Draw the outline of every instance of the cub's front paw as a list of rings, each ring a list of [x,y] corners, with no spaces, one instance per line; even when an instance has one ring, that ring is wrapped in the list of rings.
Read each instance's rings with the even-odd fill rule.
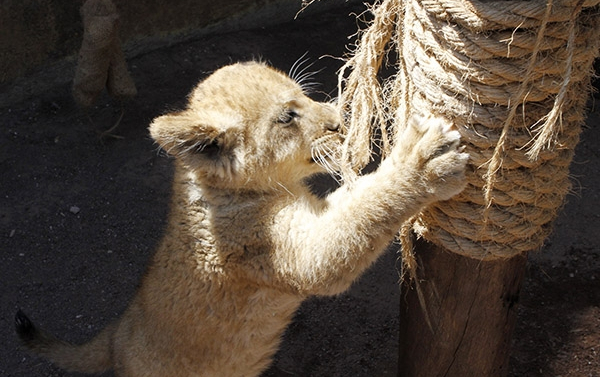
[[[432,194],[436,200],[446,200],[462,191],[466,185],[465,170],[469,157],[460,144],[460,133],[454,129],[452,124],[443,118],[435,117],[416,119],[420,123],[419,129],[424,130],[420,139],[415,146],[414,157],[420,162],[416,165],[423,171],[417,172],[421,177],[426,191]]]

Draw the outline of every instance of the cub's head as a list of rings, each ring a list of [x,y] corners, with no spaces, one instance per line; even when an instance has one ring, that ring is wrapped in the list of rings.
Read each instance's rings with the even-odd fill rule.
[[[333,105],[314,101],[307,97],[299,84],[286,75],[262,63],[249,62],[235,64],[221,68],[200,83],[192,92],[186,110],[158,117],[150,124],[150,132],[153,138],[165,151],[179,159],[190,172],[205,185],[224,188],[236,188],[263,189],[301,180],[316,173],[331,170],[341,142],[339,115]]]

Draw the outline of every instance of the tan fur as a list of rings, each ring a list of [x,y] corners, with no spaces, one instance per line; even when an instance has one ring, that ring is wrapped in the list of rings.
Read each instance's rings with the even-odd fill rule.
[[[108,358],[118,377],[257,376],[268,366],[284,331],[301,302],[310,295],[334,295],[344,291],[382,252],[405,220],[433,201],[448,199],[463,188],[465,164],[468,156],[459,150],[459,134],[441,119],[418,119],[401,135],[391,156],[384,160],[378,170],[338,189],[322,200],[312,195],[305,185],[304,179],[325,169],[313,159],[334,165],[334,156],[341,143],[338,114],[333,105],[311,101],[293,79],[263,64],[252,62],[223,67],[199,84],[191,95],[188,108],[182,112],[158,117],[150,126],[151,135],[162,148],[177,159],[170,216],[165,235],[130,306],[110,331],[91,342],[107,347],[94,360],[66,363],[83,355],[73,346],[55,357],[46,349],[68,347],[56,341],[42,351],[31,341],[27,344],[60,365],[81,370]]]

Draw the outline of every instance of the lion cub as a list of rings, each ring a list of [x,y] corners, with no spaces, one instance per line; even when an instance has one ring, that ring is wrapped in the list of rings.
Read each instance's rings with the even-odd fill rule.
[[[170,215],[166,232],[133,300],[123,315],[88,343],[81,345],[67,344],[36,328],[21,311],[16,316],[17,333],[28,348],[68,370],[96,373],[113,368],[117,376],[225,376],[258,376],[269,364],[284,331],[301,302],[310,295],[334,295],[344,291],[378,258],[405,220],[433,201],[449,199],[464,187],[464,168],[468,157],[459,147],[459,133],[441,119],[415,119],[399,140],[391,156],[385,159],[376,171],[340,188],[323,199],[315,197],[305,185],[306,178],[335,165],[334,154],[341,147],[340,118],[333,105],[313,101],[304,94],[300,85],[286,75],[261,63],[251,62],[222,67],[198,85],[192,93],[186,110],[156,118],[149,127],[152,136],[161,148],[177,159]]]

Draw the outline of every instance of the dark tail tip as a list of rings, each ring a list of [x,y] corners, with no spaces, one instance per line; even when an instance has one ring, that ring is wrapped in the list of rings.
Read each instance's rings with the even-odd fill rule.
[[[35,339],[37,335],[37,330],[35,326],[31,321],[25,314],[25,313],[20,310],[18,310],[15,316],[15,323],[16,331],[19,337],[25,342],[29,342]]]

